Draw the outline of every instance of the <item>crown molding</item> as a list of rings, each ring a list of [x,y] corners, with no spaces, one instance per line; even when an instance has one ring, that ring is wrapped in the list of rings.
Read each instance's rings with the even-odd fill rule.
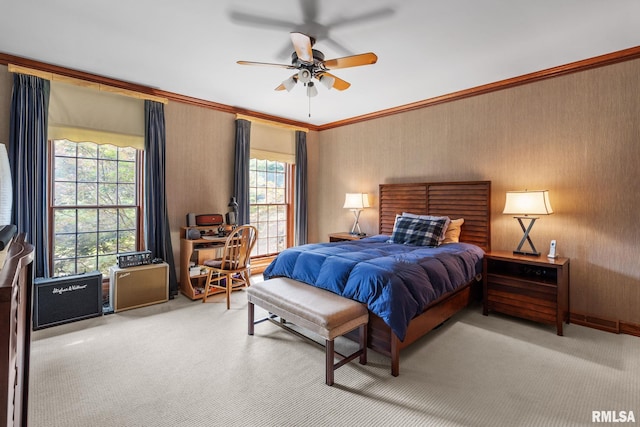
[[[174,101],[238,115],[242,115],[264,120],[307,129],[313,131],[322,131],[428,107],[501,90],[582,71],[640,58],[640,46],[634,47],[567,64],[459,91],[400,106],[321,125],[316,125],[275,116],[179,94],[111,78],[7,54],[0,53],[0,64],[7,65],[11,64],[68,77],[106,85],[125,90],[133,91]]]

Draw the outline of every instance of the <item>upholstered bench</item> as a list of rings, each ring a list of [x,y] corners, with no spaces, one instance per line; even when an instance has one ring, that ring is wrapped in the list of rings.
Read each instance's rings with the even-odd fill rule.
[[[248,335],[254,335],[254,325],[263,321],[267,320],[303,338],[309,338],[286,325],[291,323],[316,334],[325,339],[326,364],[326,385],[334,385],[334,371],[343,365],[359,356],[359,364],[366,364],[368,311],[365,305],[325,290],[286,278],[275,278],[254,284],[247,289],[248,305]],[[334,339],[359,327],[359,349],[350,355],[345,356],[335,351]],[[270,312],[268,317],[255,322],[254,315],[254,304]],[[336,355],[341,359],[337,363],[333,363]]]

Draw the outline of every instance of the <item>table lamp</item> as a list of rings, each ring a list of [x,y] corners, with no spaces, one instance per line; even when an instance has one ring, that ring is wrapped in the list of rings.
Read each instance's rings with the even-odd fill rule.
[[[368,193],[346,193],[345,200],[343,208],[349,209],[353,212],[355,220],[351,230],[350,234],[359,235],[363,235],[366,233],[362,233],[359,224],[359,216],[362,209],[369,207]]]
[[[516,250],[513,251],[514,254],[538,256],[541,255],[536,249],[529,235],[534,223],[539,217],[528,215],[547,215],[553,213],[549,199],[549,194],[547,190],[529,191],[510,191],[506,192],[506,199],[503,214],[512,214],[518,221],[524,233],[524,234]],[[529,244],[531,251],[523,251],[523,246],[526,240]],[[526,228],[523,220],[530,220]]]

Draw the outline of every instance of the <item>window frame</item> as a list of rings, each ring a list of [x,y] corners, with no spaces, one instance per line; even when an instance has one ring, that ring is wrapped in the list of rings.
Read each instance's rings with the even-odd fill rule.
[[[274,205],[287,205],[287,210],[286,219],[287,223],[286,228],[286,245],[285,249],[293,246],[294,238],[294,216],[295,203],[294,199],[295,173],[295,164],[284,162],[277,160],[279,162],[285,164],[285,178],[286,182],[285,187],[285,203],[279,203]],[[273,258],[280,252],[275,252],[273,253],[262,254],[252,256],[252,259],[266,259]],[[251,156],[250,155],[249,162],[253,159],[260,160],[269,160]],[[252,204],[249,199],[249,210],[253,204]],[[267,204],[261,203],[256,205],[269,205]],[[256,226],[258,224],[250,224]]]
[[[47,213],[48,257],[49,271],[54,272],[54,266],[55,255],[54,251],[55,233],[54,225],[55,211],[61,207],[54,205],[55,167],[55,153],[54,146],[55,140],[49,139],[47,143]],[[143,181],[144,173],[144,150],[136,149],[135,162],[135,174],[136,178],[135,193],[136,204],[126,207],[133,207],[136,212],[136,231],[135,235],[136,241],[136,251],[141,251],[145,249],[144,228],[144,185]],[[76,208],[92,208],[99,209],[103,206],[98,205],[77,205],[69,206],[70,209]],[[109,277],[103,274],[102,283],[109,282]],[[91,141],[82,141],[89,142],[100,145]],[[75,143],[75,141],[68,141]]]

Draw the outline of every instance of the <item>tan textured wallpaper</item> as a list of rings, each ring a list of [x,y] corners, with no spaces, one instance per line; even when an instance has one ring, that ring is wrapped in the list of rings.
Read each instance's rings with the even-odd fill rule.
[[[186,215],[191,212],[197,214],[217,213],[224,214],[229,211],[227,205],[233,191],[233,186],[235,131],[235,115],[175,102],[169,102],[165,108],[165,114],[167,146],[167,199],[174,254],[179,275],[180,227],[186,226]]]
[[[555,214],[540,218],[532,232],[533,241],[541,252],[546,253],[550,239],[557,239],[559,255],[571,258],[571,311],[640,325],[640,265],[638,258],[640,231],[637,220],[640,209],[640,193],[636,189],[640,159],[640,60],[634,60],[423,109],[319,132],[308,133],[309,203],[309,241],[327,241],[329,232],[349,230],[353,220],[352,213],[342,208],[345,192],[370,192],[373,207],[361,213],[362,230],[371,234],[377,231],[377,192],[379,183],[457,180],[492,180],[492,244],[494,249],[513,250],[519,242],[521,231],[513,217],[501,214],[506,190],[548,189]],[[234,115],[171,101],[166,107],[168,180],[167,192],[175,259],[179,260],[179,228],[185,224],[185,213],[224,213],[233,188]],[[0,66],[0,140],[8,139],[11,80],[5,66]]]
[[[492,180],[492,249],[512,250],[518,245],[522,232],[514,218],[502,214],[506,190],[549,189],[554,215],[540,217],[532,230],[532,239],[538,250],[546,254],[551,239],[556,239],[560,255],[571,258],[571,311],[640,324],[640,264],[637,259],[640,248],[640,228],[637,221],[640,208],[640,192],[636,189],[640,163],[640,60],[635,60],[397,115],[324,131],[319,134],[319,155],[317,209],[310,212],[314,238],[326,241],[328,232],[350,229],[353,216],[342,208],[344,193],[365,191],[377,196],[378,184],[396,182],[464,180]],[[377,201],[374,196],[374,208],[362,212],[361,226],[368,234],[377,232]]]

